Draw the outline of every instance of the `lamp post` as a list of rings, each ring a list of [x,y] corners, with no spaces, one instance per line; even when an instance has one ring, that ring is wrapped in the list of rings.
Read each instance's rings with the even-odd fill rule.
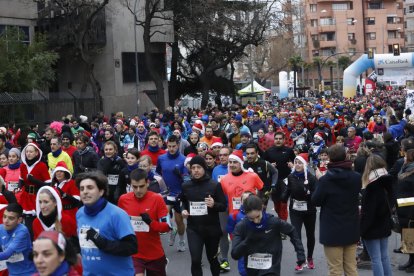
[[[135,49],[134,47],[135,63],[135,83],[136,103],[136,110],[138,116],[139,102],[139,81],[138,62],[137,43],[136,27],[137,25],[136,19],[137,15],[136,7],[137,7],[138,0],[135,0],[134,7],[134,14],[133,12],[134,20],[134,43]]]

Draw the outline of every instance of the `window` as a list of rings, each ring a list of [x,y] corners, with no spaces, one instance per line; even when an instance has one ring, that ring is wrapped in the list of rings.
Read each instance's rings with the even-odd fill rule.
[[[335,25],[335,19],[333,18],[321,18],[320,20],[320,24],[321,26],[328,25]]]
[[[400,23],[400,18],[392,16],[387,16],[387,23],[390,24],[395,24]]]
[[[354,25],[355,23],[355,19],[353,18],[347,18],[347,25]]]
[[[381,2],[377,3],[379,2],[375,3],[368,3],[368,9],[383,9],[384,7],[383,8],[383,3]]]
[[[316,19],[311,19],[311,27],[317,27],[318,25],[318,20]]]
[[[332,10],[348,10],[349,8],[349,7],[348,3],[333,3],[332,6]]]
[[[375,25],[375,17],[368,17],[367,19],[366,17],[366,21],[367,23],[365,24],[370,25]]]
[[[319,50],[312,50],[312,54],[315,58],[315,56],[319,56]]]
[[[320,36],[320,40],[323,41],[335,41],[335,32],[328,32],[326,33],[322,33]]]
[[[10,30],[11,32],[14,27],[16,31],[17,29],[18,40],[24,43],[25,44],[30,44],[30,33],[29,28],[28,26],[24,26],[6,25],[0,25],[0,35],[2,35],[6,32]]]
[[[316,33],[315,35],[311,35],[311,40],[314,41],[318,41],[318,36]]]
[[[414,5],[412,5],[408,7],[408,13],[414,13]]]
[[[370,32],[372,33],[367,33],[366,35],[366,39],[369,40],[375,40],[376,38],[376,33],[374,32]]]
[[[122,65],[123,83],[134,83],[136,79],[135,62],[135,52],[122,52]],[[138,53],[138,67],[139,81],[152,81],[152,79],[148,72],[147,66],[145,60],[145,53]],[[165,53],[153,53],[152,55],[154,59],[154,64],[155,68],[164,80],[166,77],[166,66]]]
[[[325,49],[321,49],[320,54],[323,56],[328,56],[332,55],[336,53],[336,48],[323,48]]]
[[[349,47],[348,52],[350,56],[354,56],[356,53],[356,48],[350,48]]]
[[[398,32],[394,30],[395,31],[389,31],[387,32],[388,38],[388,39],[392,39],[399,38],[398,33]]]
[[[350,40],[355,40],[355,33],[348,33],[348,40],[349,40],[352,41]]]
[[[310,4],[310,12],[317,12],[317,5],[315,4]]]

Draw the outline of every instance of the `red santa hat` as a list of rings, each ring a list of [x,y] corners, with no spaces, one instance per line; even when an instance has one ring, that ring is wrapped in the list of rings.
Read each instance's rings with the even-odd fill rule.
[[[57,212],[58,220],[61,221],[62,217],[62,202],[60,197],[57,191],[53,188],[49,186],[44,186],[39,189],[39,190],[36,196],[36,213],[38,218],[42,225],[43,229],[48,230],[54,230],[55,224],[53,224],[49,227],[45,225],[39,216],[41,211],[40,206],[39,200],[39,196],[44,190],[48,190],[52,195],[55,199],[57,206]]]
[[[184,166],[185,166],[190,162],[192,158],[196,156],[196,154],[194,153],[189,153],[186,158],[184,162]]]
[[[193,125],[192,128],[193,130],[197,130],[198,131],[202,134],[204,135],[204,130],[205,130],[203,122],[200,120],[196,120]]]
[[[64,252],[65,252],[66,245],[66,241],[62,233],[52,230],[54,231],[43,231],[38,237],[38,239],[49,239],[55,244]]]
[[[307,172],[308,162],[308,155],[304,153],[302,153],[298,155],[295,158],[295,160],[298,160],[303,164],[304,168],[304,173],[305,179],[304,184],[308,184]]]
[[[223,147],[224,146],[222,142],[221,143],[221,139],[220,141],[213,142],[211,146],[211,148],[215,147],[216,146]]]
[[[243,151],[241,150],[236,150],[232,152],[233,153],[229,155],[229,160],[232,159],[240,163],[241,165],[242,170],[246,172],[249,171],[249,172],[253,172],[253,170],[251,168],[247,169],[245,169],[243,165],[244,163]]]
[[[63,171],[65,174],[65,178],[67,179],[71,179],[72,177],[72,175],[68,168],[66,163],[63,161],[59,161],[56,165],[56,166],[52,173],[52,181],[55,177],[56,172],[61,171]]]
[[[314,135],[314,139],[323,140],[323,134],[322,134],[319,132],[318,132]]]

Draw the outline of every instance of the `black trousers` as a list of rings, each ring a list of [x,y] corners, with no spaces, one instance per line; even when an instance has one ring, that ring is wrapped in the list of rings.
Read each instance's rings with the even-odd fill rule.
[[[307,240],[307,256],[308,258],[312,258],[315,245],[315,232],[316,216],[316,212],[310,212],[302,211],[290,210],[290,217],[291,223],[295,228],[297,232],[300,239],[303,240],[301,239],[301,235],[302,225],[306,226],[305,227]]]
[[[205,244],[206,249],[206,253],[210,266],[211,274],[214,276],[220,276],[220,265],[218,259],[218,250],[219,246],[220,236],[204,236],[188,227],[187,232],[188,246],[190,251],[191,257],[191,272],[193,276],[202,276],[203,274],[201,265],[202,259],[203,248]]]

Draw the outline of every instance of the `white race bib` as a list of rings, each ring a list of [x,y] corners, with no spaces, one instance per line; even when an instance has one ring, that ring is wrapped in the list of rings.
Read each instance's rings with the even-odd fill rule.
[[[108,185],[117,185],[118,183],[119,175],[116,175],[108,174],[107,179],[108,177]]]
[[[198,216],[207,215],[208,213],[207,204],[204,202],[189,202],[190,206],[190,216]]]
[[[241,204],[241,198],[239,197],[233,197],[232,199],[233,209],[235,210],[239,210],[241,206],[242,202]]]
[[[6,260],[2,260],[4,261],[0,261],[0,271],[3,271],[7,269],[7,267]]]
[[[20,262],[24,260],[24,257],[22,253],[14,253],[7,261],[7,262],[12,263]]]
[[[304,201],[293,200],[293,210],[300,211],[305,211],[309,210],[307,208],[307,203],[308,202]]]
[[[272,264],[272,255],[270,254],[256,253],[248,256],[247,265],[248,268],[255,269],[263,270],[271,268]]]
[[[7,187],[8,191],[14,192],[17,188],[18,190],[19,184],[18,182],[8,182],[8,183]]]
[[[257,139],[258,137],[258,133],[257,132],[253,132],[253,139]]]
[[[175,202],[176,201],[176,197],[172,196],[167,196],[167,200],[173,202]]]
[[[80,247],[82,248],[89,249],[93,249],[93,248],[97,249],[97,247],[93,242],[92,240],[86,240],[87,232],[89,229],[90,228],[82,227],[81,229],[80,227],[79,239]],[[98,230],[94,229],[99,233],[99,228]]]
[[[296,142],[297,145],[300,145],[305,143],[305,139],[303,137],[299,137]]]
[[[128,145],[128,149],[130,149],[134,147],[134,144],[133,143],[129,143]]]
[[[130,221],[133,228],[134,232],[149,232],[150,229],[148,223],[147,225],[144,221],[143,222],[141,217],[133,216],[131,216]]]

